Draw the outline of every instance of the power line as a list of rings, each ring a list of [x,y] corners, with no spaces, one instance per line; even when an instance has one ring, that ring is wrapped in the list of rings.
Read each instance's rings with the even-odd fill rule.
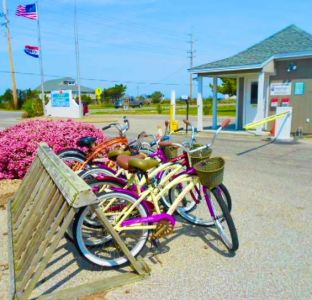
[[[113,83],[117,83],[134,84],[139,85],[137,84],[144,85],[156,85],[175,86],[186,86],[187,84],[172,83],[154,82],[140,81],[120,80],[111,80],[107,79],[91,78],[82,77],[79,79],[86,81],[108,82]],[[32,72],[25,72],[15,71],[14,74],[24,75],[35,76],[40,76],[40,74]],[[46,77],[54,78],[58,78],[63,77],[63,75],[59,75],[45,74]],[[0,73],[11,73],[10,71],[2,70],[0,70]]]

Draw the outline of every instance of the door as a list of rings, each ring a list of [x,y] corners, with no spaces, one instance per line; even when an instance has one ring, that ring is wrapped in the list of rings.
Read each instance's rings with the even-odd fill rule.
[[[258,81],[255,77],[255,79],[246,78],[245,85],[245,91],[244,104],[245,102],[244,109],[244,125],[254,122],[256,117],[257,112],[258,100]]]

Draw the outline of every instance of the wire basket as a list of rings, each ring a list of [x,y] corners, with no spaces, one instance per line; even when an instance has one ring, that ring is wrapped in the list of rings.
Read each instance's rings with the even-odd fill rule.
[[[165,146],[167,147],[163,147],[163,149],[168,160],[170,160],[178,156],[178,148],[175,146]]]
[[[210,189],[211,189],[221,184],[223,180],[224,166],[225,163],[223,158],[219,157],[213,157],[215,158],[211,158],[204,160],[203,160],[195,164],[194,167],[200,180],[201,184],[205,186]]]
[[[203,160],[210,158],[212,151],[212,149],[210,148],[206,148],[201,150],[190,154],[190,157],[192,166],[193,166],[197,163]],[[201,144],[194,144],[193,146],[192,144],[191,150],[198,148],[202,146]]]

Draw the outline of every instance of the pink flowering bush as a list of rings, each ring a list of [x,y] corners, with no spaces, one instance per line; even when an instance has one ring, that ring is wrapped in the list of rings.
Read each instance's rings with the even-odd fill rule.
[[[56,152],[57,152],[65,148],[77,148],[76,143],[79,138],[85,136],[95,136],[99,142],[103,141],[105,137],[102,131],[89,124],[79,122],[75,122],[71,120],[65,121],[35,120],[31,120],[29,121],[25,121],[10,128],[0,131],[0,179],[16,179],[21,178],[24,176],[36,155],[38,147],[38,143],[45,142]]]

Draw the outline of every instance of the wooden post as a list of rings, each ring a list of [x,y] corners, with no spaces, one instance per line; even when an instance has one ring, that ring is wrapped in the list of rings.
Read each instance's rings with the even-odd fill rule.
[[[7,9],[7,5],[6,0],[3,0],[3,12],[5,20],[4,26],[6,27],[7,35],[7,41],[8,51],[10,63],[11,74],[12,86],[13,104],[15,109],[19,108],[18,107],[17,89],[16,84],[15,70],[13,56],[11,41],[11,36],[9,26],[9,22]]]

